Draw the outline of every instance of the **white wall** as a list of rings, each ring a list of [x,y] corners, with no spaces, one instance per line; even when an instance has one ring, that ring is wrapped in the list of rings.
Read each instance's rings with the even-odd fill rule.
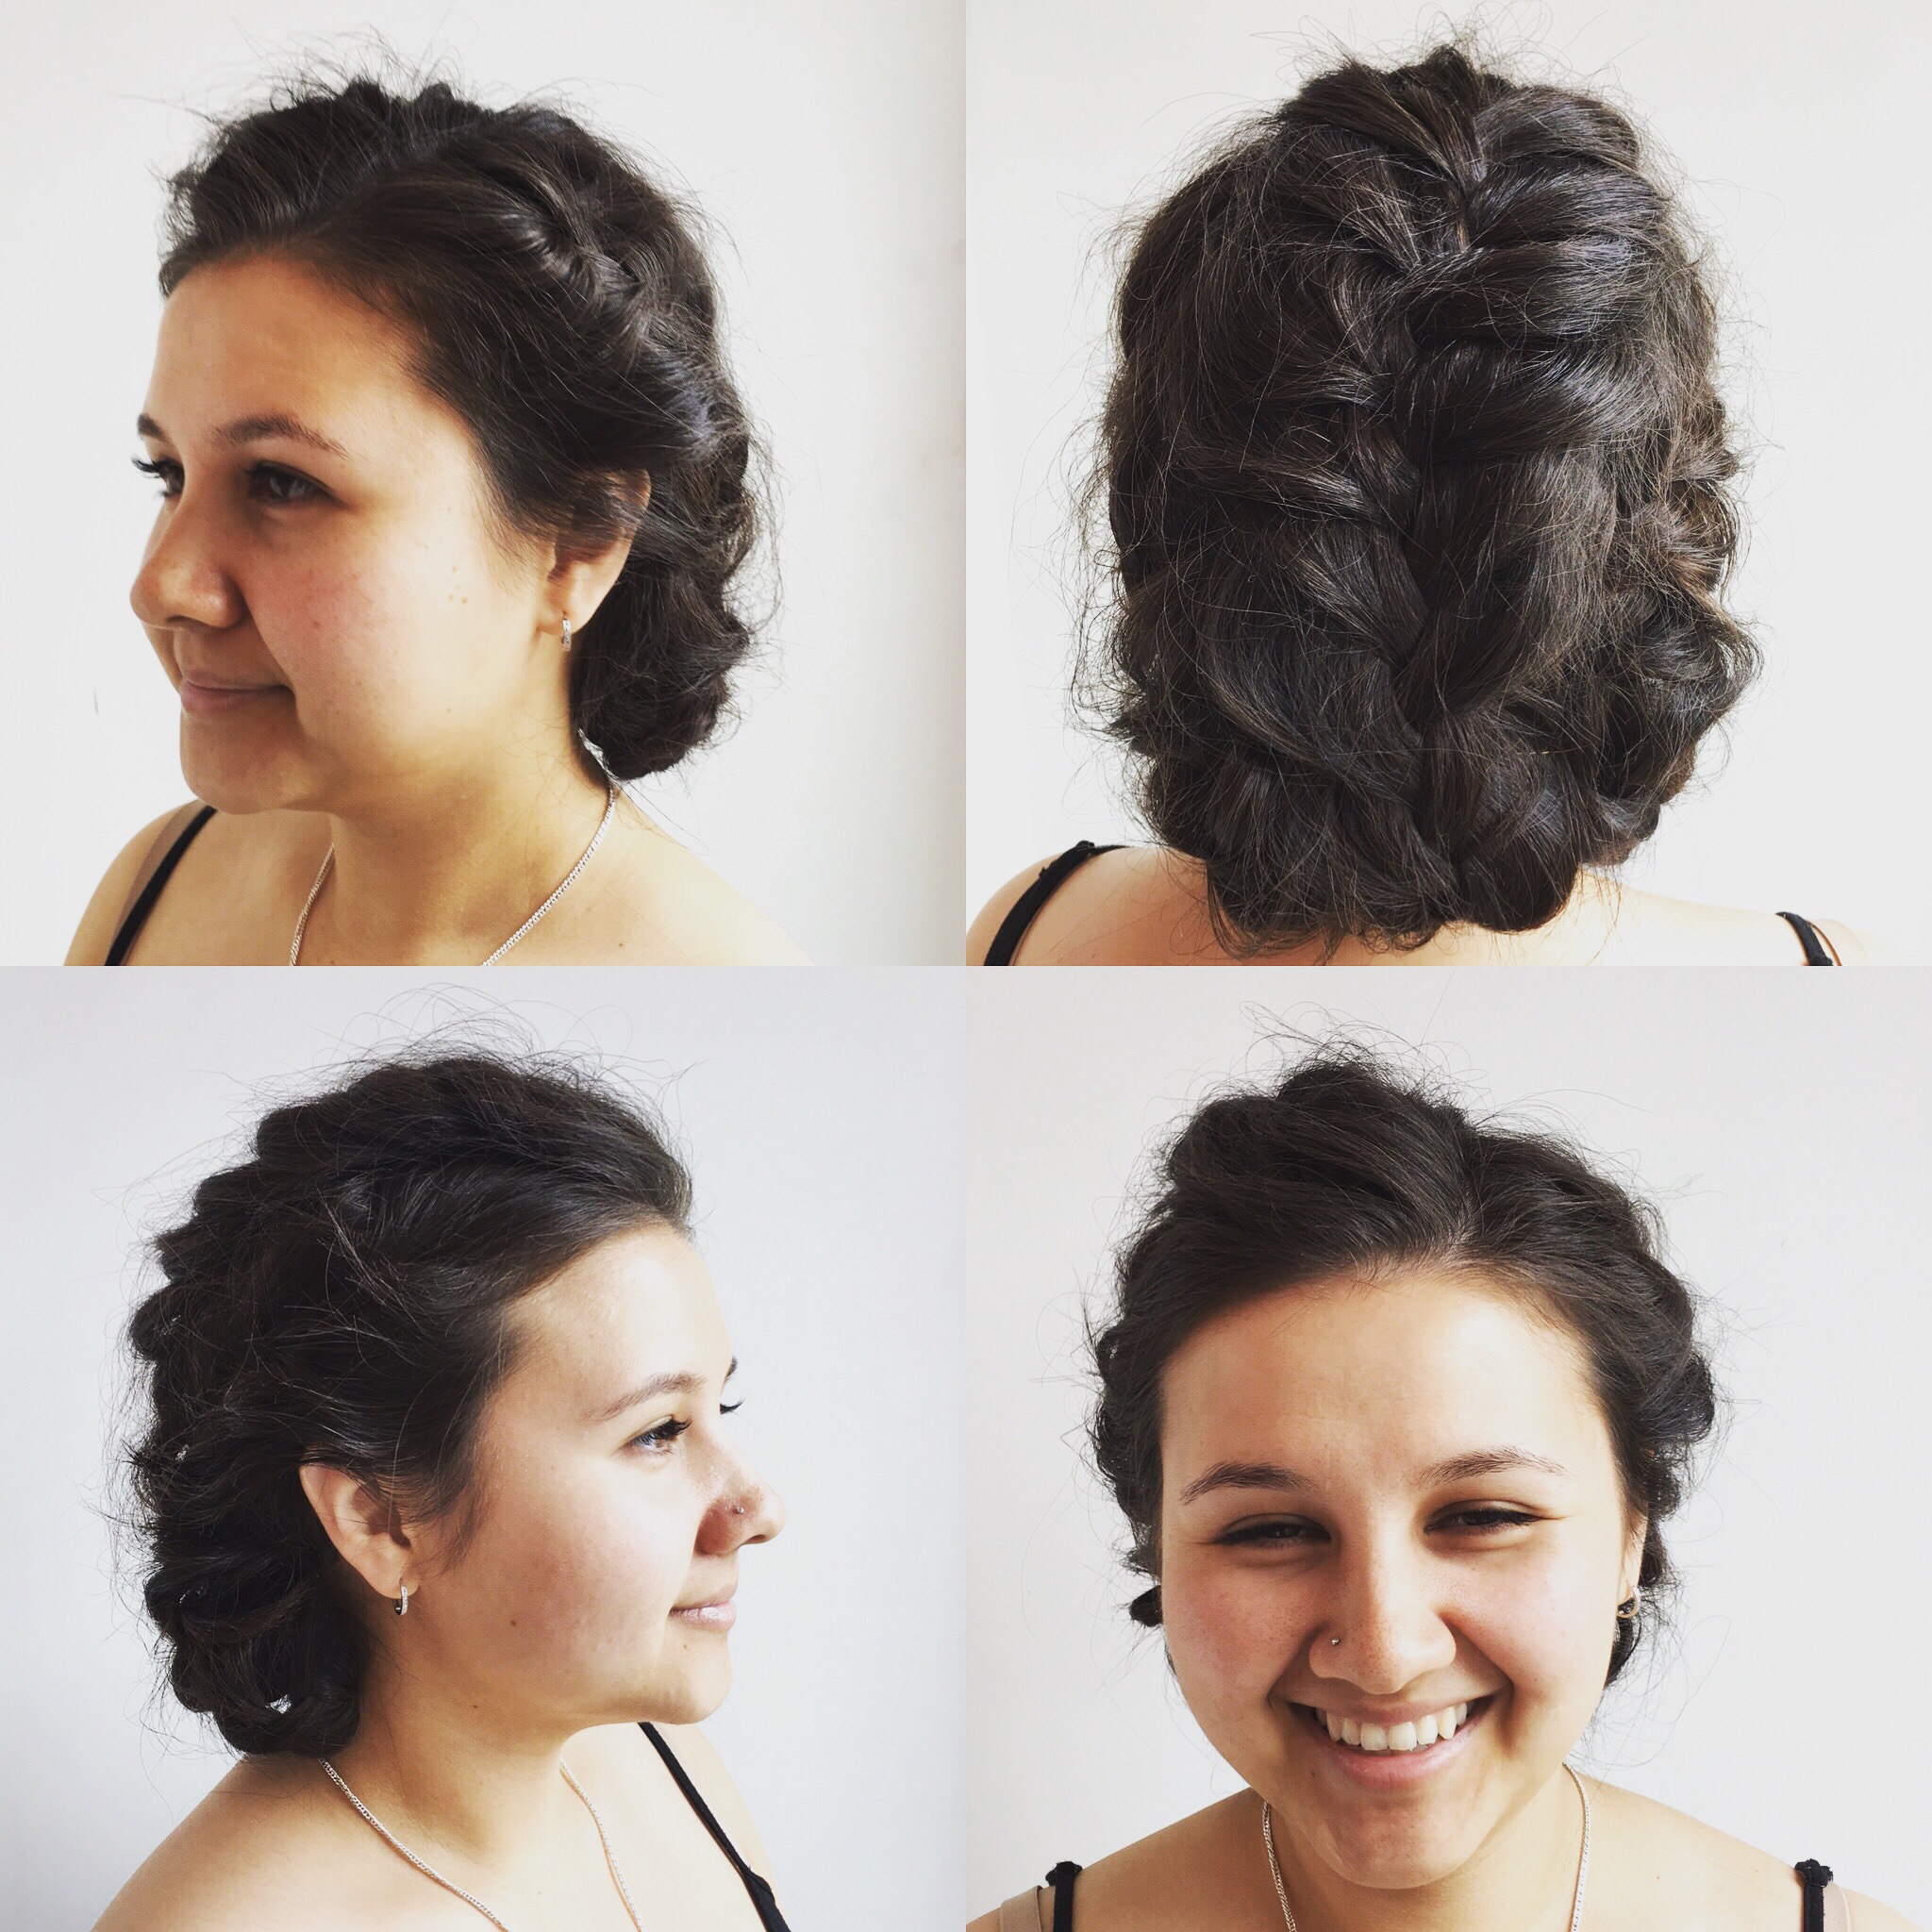
[[[390,43],[408,58],[448,58],[491,100],[557,90],[693,192],[724,241],[717,253],[737,373],[776,458],[784,605],[769,662],[743,679],[746,720],[734,737],[641,794],[702,854],[823,960],[913,961],[955,957],[961,892],[961,25],[953,0],[741,0],[728,8],[647,0],[597,8],[395,0],[375,12]],[[11,670],[0,742],[0,814],[10,826],[0,961],[58,961],[100,871],[142,823],[186,797],[175,757],[176,706],[125,603],[152,511],[152,490],[127,467],[160,304],[154,284],[159,177],[192,149],[201,111],[231,108],[294,49],[337,50],[372,17],[364,0],[185,0],[178,6],[29,8],[9,21],[0,231],[14,293],[0,315],[8,459],[0,477]]]
[[[1124,971],[1085,976],[1078,1004],[1056,993],[1061,975],[996,975],[998,995],[976,999],[969,1041],[968,1369],[973,1391],[968,1492],[970,1890],[977,1910],[1034,1882],[1060,1857],[1086,1863],[1239,1787],[1187,1717],[1156,1639],[1128,1623],[1118,1514],[1083,1460],[1080,1308],[1097,1290],[1144,1148],[1226,1078],[1275,1063],[1254,1041],[1279,1024],[1318,1032],[1341,1018],[1430,1048],[1479,1100],[1566,1124],[1664,1201],[1676,1264],[1724,1309],[1733,1424],[1705,1488],[1669,1534],[1686,1582],[1678,1631],[1612,1695],[1589,1740],[1591,1767],[1788,1859],[1823,1858],[1847,1885],[1932,1924],[1932,1891],[1921,1843],[1929,1788],[1917,1727],[1898,1715],[1917,1696],[1931,1572],[1924,1499],[1932,1444],[1923,1383],[1932,1339],[1923,1208],[1932,1134],[1923,1091],[1932,1032],[1920,985],[1903,975],[1821,983],[1669,973],[1617,975],[1614,1001],[1592,975],[1294,974],[1259,968],[1230,977]]]
[[[1735,724],[1729,764],[1674,808],[1629,876],[1657,890],[1712,902],[1841,916],[1919,952],[1932,940],[1932,907],[1918,861],[1923,719],[1932,696],[1919,566],[1932,391],[1917,341],[1932,282],[1923,241],[1922,76],[1932,49],[1932,11],[1893,0],[1847,0],[1829,13],[1781,0],[1550,0],[1480,8],[1497,50],[1539,44],[1582,83],[1623,96],[1684,167],[1696,213],[1718,241],[1734,329],[1730,396],[1759,445],[1748,499],[1750,544],[1734,606],[1757,625],[1770,672]],[[1005,876],[1079,838],[1135,838],[1111,754],[1068,727],[1070,502],[1103,367],[1110,236],[1121,214],[1174,186],[1208,132],[1293,90],[1307,62],[1335,49],[1407,51],[1428,28],[1467,19],[1470,0],[1426,9],[1415,0],[974,0],[968,48],[969,739],[967,900],[975,908]]]
[[[550,1043],[573,1043],[628,1063],[662,1099],[693,1163],[705,1251],[741,1357],[745,1407],[733,1427],[790,1508],[783,1536],[744,1561],[733,1694],[708,1726],[761,1826],[791,1922],[804,1927],[956,1924],[963,1915],[960,1442],[953,1117],[930,1100],[953,1081],[956,1029],[936,1025],[914,974],[666,972],[473,976]],[[258,1085],[338,1063],[349,1049],[414,1031],[448,1009],[396,973],[142,974],[139,1001],[117,995],[122,975],[9,974],[0,1041],[0,1207],[8,1235],[0,1290],[0,1443],[12,1474],[0,1497],[0,1653],[8,1659],[0,1706],[0,1889],[11,1932],[83,1926],[231,1760],[158,1695],[140,1621],[115,1595],[100,1501],[118,1332],[139,1285],[128,1257],[140,1235],[249,1117]]]

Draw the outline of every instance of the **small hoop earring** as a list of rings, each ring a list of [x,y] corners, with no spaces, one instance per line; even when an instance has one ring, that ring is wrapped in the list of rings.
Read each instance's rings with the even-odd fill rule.
[[[404,1583],[399,1586],[400,1593],[392,1607],[394,1614],[398,1617],[405,1616],[408,1606],[409,1591],[408,1584]]]
[[[1641,1585],[1633,1586],[1633,1591],[1630,1597],[1618,1607],[1616,1617],[1620,1623],[1635,1623],[1640,1617],[1641,1612],[1642,1593]]]
[[[566,614],[561,621],[561,639],[563,651],[567,653],[571,650],[573,629],[571,618]]]

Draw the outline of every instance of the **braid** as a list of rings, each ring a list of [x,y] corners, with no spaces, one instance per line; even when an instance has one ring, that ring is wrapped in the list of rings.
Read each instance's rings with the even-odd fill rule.
[[[1625,858],[1690,774],[1698,741],[1740,694],[1756,653],[1717,599],[1736,540],[1723,409],[1711,383],[1716,323],[1663,192],[1643,173],[1635,131],[1600,101],[1500,80],[1446,48],[1393,74],[1345,64],[1240,134],[1153,215],[1140,236],[1118,299],[1119,360],[1103,424],[1105,475],[1119,591],[1092,682],[1110,729],[1140,759],[1142,806],[1158,837],[1204,862],[1222,936],[1239,948],[1359,936],[1415,946],[1451,922],[1526,930],[1561,909],[1580,867]]]

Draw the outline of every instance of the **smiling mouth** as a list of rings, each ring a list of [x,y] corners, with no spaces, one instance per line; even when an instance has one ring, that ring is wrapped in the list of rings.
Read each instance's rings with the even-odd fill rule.
[[[1492,1700],[1492,1694],[1459,1702],[1394,1725],[1363,1721],[1310,1706],[1295,1705],[1295,1709],[1305,1722],[1324,1731],[1332,1744],[1350,1753],[1364,1756],[1407,1756],[1426,1752],[1447,1742],[1482,1715]]]

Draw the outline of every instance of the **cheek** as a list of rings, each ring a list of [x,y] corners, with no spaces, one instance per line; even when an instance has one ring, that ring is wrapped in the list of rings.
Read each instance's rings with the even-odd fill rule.
[[[1198,1694],[1204,1702],[1222,1708],[1265,1703],[1267,1694],[1306,1646],[1307,1621],[1290,1579],[1183,1557],[1163,1569],[1162,1604],[1164,1632],[1176,1674],[1191,1706]]]
[[[661,1641],[667,1616],[685,1587],[693,1557],[700,1511],[682,1491],[642,1492],[618,1479],[541,1494],[527,1491],[522,1507],[499,1511],[467,1550],[462,1566],[495,1641],[512,1653],[530,1653],[548,1672],[567,1659],[574,1669],[595,1668],[601,1657],[634,1659]]]
[[[1614,1582],[1593,1553],[1557,1546],[1512,1566],[1499,1566],[1471,1582],[1457,1616],[1463,1637],[1510,1681],[1519,1722],[1544,1722],[1580,1728],[1600,1697],[1613,1633],[1604,1609]]]
[[[344,529],[326,541],[258,558],[243,589],[258,635],[296,695],[298,712],[319,734],[348,739],[394,737],[406,746],[440,720],[491,699],[510,660],[509,598],[487,558],[458,541],[469,533],[441,528]]]

